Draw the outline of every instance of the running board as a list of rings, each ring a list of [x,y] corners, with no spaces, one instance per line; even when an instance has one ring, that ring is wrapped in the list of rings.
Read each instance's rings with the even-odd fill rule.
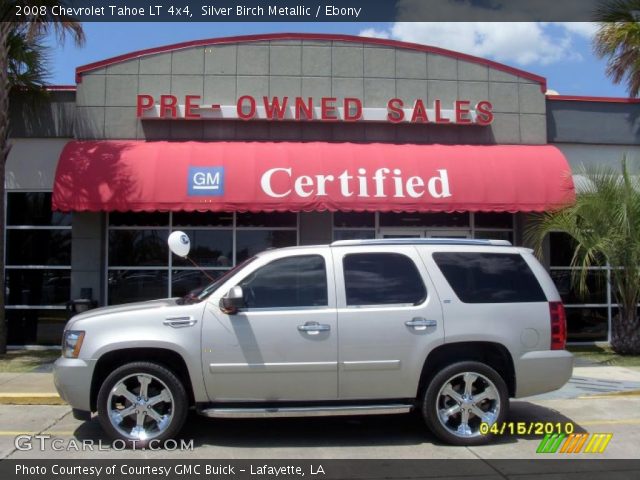
[[[200,414],[208,417],[217,418],[262,418],[285,417],[331,416],[365,415],[378,414],[397,414],[408,413],[413,409],[413,405],[403,404],[392,404],[388,405],[358,405],[336,406],[282,407],[248,408],[208,408],[197,411]]]

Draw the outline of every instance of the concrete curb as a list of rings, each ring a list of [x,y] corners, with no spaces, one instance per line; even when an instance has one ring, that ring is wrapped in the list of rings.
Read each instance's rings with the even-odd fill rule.
[[[0,405],[67,405],[67,403],[56,393],[0,393]]]
[[[585,395],[577,398],[584,399],[591,399],[617,397],[640,396],[640,390],[629,390],[627,391],[620,391],[607,393],[603,393],[592,395]]]

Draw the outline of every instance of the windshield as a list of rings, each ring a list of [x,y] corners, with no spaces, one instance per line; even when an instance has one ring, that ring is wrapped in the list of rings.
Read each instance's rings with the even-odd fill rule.
[[[242,268],[250,263],[258,257],[253,256],[238,264],[234,267],[224,273],[218,278],[216,280],[205,287],[199,292],[192,293],[192,296],[196,298],[198,301],[202,301],[214,291],[231,276]]]

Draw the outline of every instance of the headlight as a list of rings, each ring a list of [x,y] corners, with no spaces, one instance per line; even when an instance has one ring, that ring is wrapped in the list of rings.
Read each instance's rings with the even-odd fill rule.
[[[85,333],[84,331],[76,331],[70,330],[64,332],[62,346],[62,356],[66,358],[78,358],[83,341]]]

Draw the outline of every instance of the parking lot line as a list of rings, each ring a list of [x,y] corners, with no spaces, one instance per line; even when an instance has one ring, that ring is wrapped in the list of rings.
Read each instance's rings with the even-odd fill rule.
[[[618,420],[601,420],[589,421],[581,422],[579,421],[573,422],[581,426],[605,425],[627,425],[640,424],[640,419],[622,419]]]

